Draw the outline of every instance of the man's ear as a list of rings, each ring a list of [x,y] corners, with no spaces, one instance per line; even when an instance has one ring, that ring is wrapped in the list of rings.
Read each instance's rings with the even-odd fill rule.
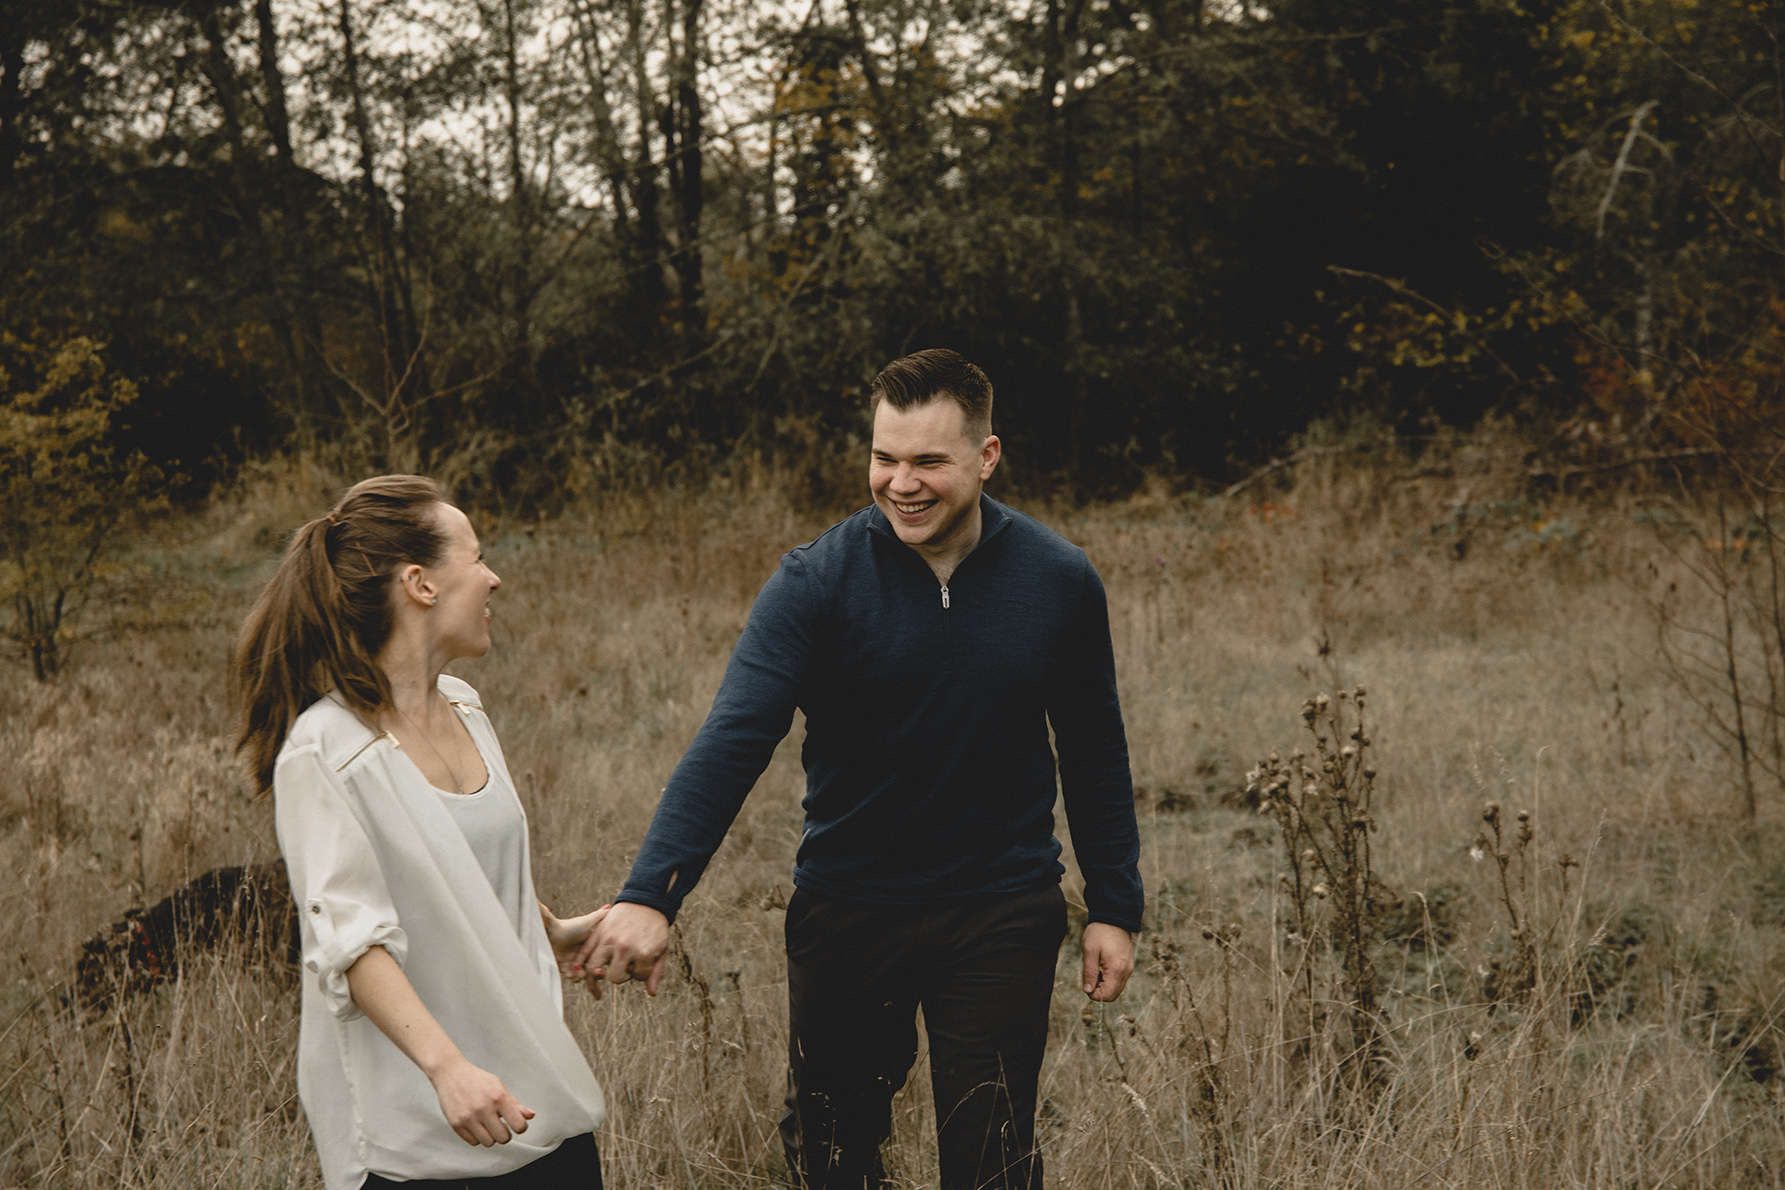
[[[981,455],[980,477],[982,482],[989,479],[995,470],[1001,457],[1001,441],[996,435],[987,436],[982,446]]]

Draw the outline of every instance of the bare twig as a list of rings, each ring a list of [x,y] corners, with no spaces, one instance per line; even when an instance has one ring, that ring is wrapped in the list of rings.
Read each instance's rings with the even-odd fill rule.
[[[1479,336],[1467,329],[1465,320],[1456,313],[1414,290],[1401,281],[1368,271],[1345,268],[1337,265],[1329,265],[1327,270],[1337,275],[1372,280],[1384,285],[1396,293],[1420,303],[1440,315],[1455,333],[1460,334],[1481,349],[1514,384],[1524,383],[1516,371]]]
[[[1602,238],[1606,218],[1622,176],[1633,169],[1628,162],[1632,150],[1639,139],[1643,139],[1642,122],[1658,104],[1658,100],[1649,100],[1637,108],[1631,115],[1628,129],[1612,168],[1605,191],[1597,207],[1595,240]],[[1653,136],[1645,138],[1662,148],[1663,153],[1672,156]]]

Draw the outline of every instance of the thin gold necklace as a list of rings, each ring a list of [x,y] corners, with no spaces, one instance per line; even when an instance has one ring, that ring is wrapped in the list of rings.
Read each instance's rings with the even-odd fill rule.
[[[412,718],[398,708],[393,701],[392,708],[399,717],[403,718],[447,769],[455,784],[456,793],[462,797],[465,793],[463,782],[457,771],[434,744],[428,734],[419,727]]]

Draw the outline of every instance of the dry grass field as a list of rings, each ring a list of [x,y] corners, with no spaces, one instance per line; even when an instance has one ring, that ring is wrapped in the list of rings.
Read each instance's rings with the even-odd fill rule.
[[[1780,1015],[1785,1009],[1785,796],[1763,787],[1758,820],[1746,819],[1729,760],[1687,712],[1659,659],[1646,595],[1671,565],[1626,499],[1528,501],[1494,458],[1462,452],[1440,474],[1398,482],[1382,468],[1308,465],[1281,486],[1214,500],[1158,494],[1091,509],[1028,508],[1089,551],[1107,583],[1141,819],[1148,914],[1137,975],[1121,1002],[1091,1009],[1078,991],[1074,943],[1062,952],[1041,1122],[1050,1188],[1758,1187],[1785,1184]],[[81,941],[210,867],[274,857],[270,805],[251,796],[231,747],[224,660],[234,628],[288,530],[329,503],[339,476],[289,463],[261,470],[204,515],[141,547],[141,629],[80,647],[58,682],[40,686],[12,662],[0,714],[0,856],[10,877],[0,891],[0,1186],[181,1188],[319,1186],[294,1083],[296,983],[229,950],[191,959],[174,980],[84,1014],[68,994]],[[619,887],[665,779],[701,720],[755,591],[783,552],[827,523],[760,484],[747,493],[612,499],[548,522],[482,525],[498,573],[496,650],[457,670],[484,693],[529,809],[540,893],[562,912],[594,905]],[[613,1187],[768,1187],[785,1184],[776,1134],[785,1041],[780,922],[800,820],[797,724],[686,909],[664,994],[572,998],[570,1020],[610,1098],[603,1158]],[[1248,802],[1246,772],[1263,756],[1302,747],[1304,697],[1366,685],[1375,780],[1374,870],[1394,897],[1372,952],[1380,1005],[1370,1052],[1351,1058],[1338,962],[1321,948],[1335,910],[1319,899],[1310,937],[1294,935],[1275,819]],[[889,1165],[898,1186],[934,1184],[930,1107],[921,1071],[900,1095]],[[1505,869],[1483,840],[1487,802],[1503,806]]]

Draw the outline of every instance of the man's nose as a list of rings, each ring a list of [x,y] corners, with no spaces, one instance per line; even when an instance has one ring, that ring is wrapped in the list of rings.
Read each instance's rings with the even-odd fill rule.
[[[900,463],[895,471],[891,486],[900,491],[914,490],[918,486],[914,467],[908,463]]]

